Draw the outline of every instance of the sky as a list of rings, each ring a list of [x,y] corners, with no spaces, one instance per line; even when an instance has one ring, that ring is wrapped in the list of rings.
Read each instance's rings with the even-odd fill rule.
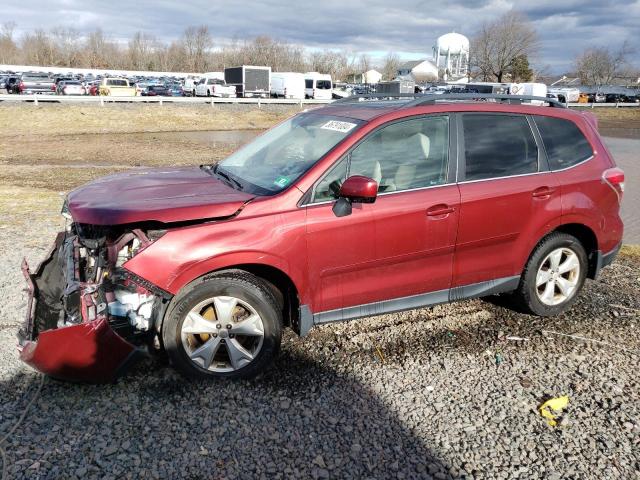
[[[27,2],[4,2],[0,14],[0,24],[9,21],[15,22],[17,34],[39,28],[48,29],[59,26],[73,27],[82,34],[100,27],[111,39],[124,41],[138,31],[150,33],[159,39],[168,41],[178,38],[187,26],[205,24],[209,26],[217,45],[221,45],[235,39],[244,39],[263,34],[312,49],[334,48],[369,53],[375,58],[381,58],[389,51],[398,52],[404,60],[431,58],[432,47],[439,35],[454,31],[471,37],[483,23],[494,20],[507,11],[514,9],[526,15],[538,32],[542,47],[531,63],[557,73],[570,70],[574,59],[584,48],[592,46],[618,48],[627,39],[640,51],[640,0],[531,0],[527,1],[483,0],[452,1],[412,0],[324,0],[320,1],[272,0],[190,0],[181,2],[164,0],[113,0],[92,2],[85,0],[31,0]]]

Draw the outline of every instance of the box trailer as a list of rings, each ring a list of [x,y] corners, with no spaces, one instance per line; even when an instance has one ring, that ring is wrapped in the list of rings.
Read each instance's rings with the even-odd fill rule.
[[[270,93],[271,67],[258,66],[240,66],[238,67],[229,67],[224,69],[224,79],[227,85],[236,86],[236,93],[238,97],[257,97],[268,98]]]
[[[397,80],[393,81],[382,82],[378,83],[376,89],[376,93],[388,94],[392,95],[397,94],[413,94],[415,91],[415,82],[403,80]]]

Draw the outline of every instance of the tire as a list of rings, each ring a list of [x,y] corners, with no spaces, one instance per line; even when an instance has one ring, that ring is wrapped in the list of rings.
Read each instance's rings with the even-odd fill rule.
[[[193,379],[216,378],[251,378],[267,368],[279,352],[282,332],[282,310],[268,285],[254,275],[240,271],[227,271],[206,276],[184,288],[172,301],[162,326],[162,340],[171,363],[184,375]],[[223,315],[226,308],[232,315]],[[243,334],[248,328],[252,329],[247,335]],[[208,322],[204,328],[201,319]],[[192,333],[201,331],[208,333]]]
[[[588,267],[587,253],[578,239],[568,234],[555,232],[542,239],[532,253],[522,274],[519,286],[512,296],[512,303],[516,308],[525,312],[544,317],[557,315],[568,310],[575,301],[584,284]],[[570,264],[578,267],[567,272],[563,272]]]

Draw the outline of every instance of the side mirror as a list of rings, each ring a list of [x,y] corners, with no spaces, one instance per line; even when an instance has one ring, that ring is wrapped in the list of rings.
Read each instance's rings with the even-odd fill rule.
[[[378,185],[376,181],[368,177],[358,175],[354,175],[346,179],[339,191],[338,195],[339,197],[332,209],[335,215],[338,217],[346,216],[352,214],[352,203],[374,203],[377,197]]]

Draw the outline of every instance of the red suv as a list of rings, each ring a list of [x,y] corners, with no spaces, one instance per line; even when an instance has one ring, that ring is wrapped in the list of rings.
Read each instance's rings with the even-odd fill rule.
[[[33,274],[22,264],[31,292],[26,322],[19,335],[22,360],[55,377],[97,382],[113,380],[143,346],[166,351],[172,363],[189,377],[250,377],[265,368],[278,352],[284,326],[304,335],[315,325],[497,294],[510,295],[518,306],[535,315],[555,315],[571,307],[586,278],[596,278],[601,268],[612,262],[620,247],[623,227],[618,213],[625,180],[599,136],[593,115],[572,111],[544,98],[548,106],[525,104],[520,97],[472,96],[428,96],[370,101],[357,98],[299,114],[288,119],[214,166],[136,170],[101,178],[70,193],[63,209],[69,227],[58,235],[52,252]]]

